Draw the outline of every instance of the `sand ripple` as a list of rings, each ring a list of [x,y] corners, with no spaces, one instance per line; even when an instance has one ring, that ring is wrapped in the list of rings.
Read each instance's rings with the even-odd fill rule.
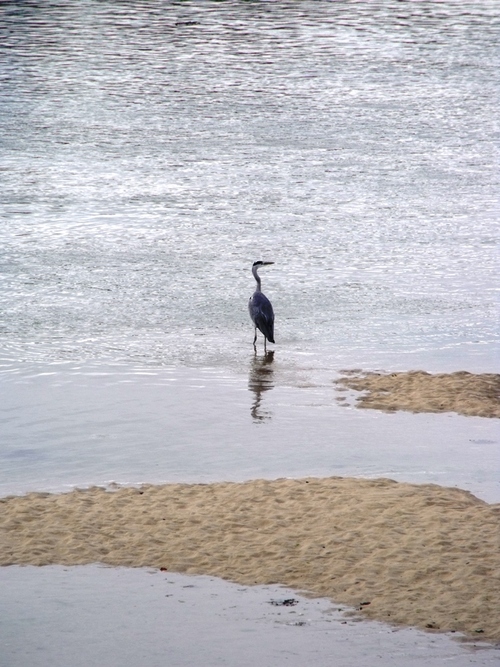
[[[372,372],[366,373],[359,371],[340,371],[346,375],[335,381],[339,386],[348,388],[365,393],[357,399],[356,407],[371,408],[386,411],[404,410],[414,412],[455,412],[467,416],[500,417],[500,374],[474,374],[464,371],[447,374],[432,374],[422,371],[401,372],[386,374]]]

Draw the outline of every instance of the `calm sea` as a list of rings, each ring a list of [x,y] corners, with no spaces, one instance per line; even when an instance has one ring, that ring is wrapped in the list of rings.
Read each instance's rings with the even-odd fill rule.
[[[498,49],[500,12],[497,1],[451,2],[105,2],[66,0],[62,2],[2,2],[0,6],[1,237],[0,250],[0,492],[69,488],[92,483],[232,479],[312,474],[384,475],[406,480],[463,486],[488,499],[499,499],[498,430],[492,420],[443,415],[384,415],[339,407],[333,382],[342,368],[498,372],[498,307],[495,299],[498,269]],[[261,272],[264,289],[277,313],[275,355],[254,354],[246,303],[255,286],[249,269],[257,258],[276,262]]]

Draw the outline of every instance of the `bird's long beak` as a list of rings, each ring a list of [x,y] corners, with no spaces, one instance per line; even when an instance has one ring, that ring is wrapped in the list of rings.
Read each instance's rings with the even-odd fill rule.
[[[271,265],[275,263],[272,261],[265,261],[261,263],[263,264],[261,265]]]

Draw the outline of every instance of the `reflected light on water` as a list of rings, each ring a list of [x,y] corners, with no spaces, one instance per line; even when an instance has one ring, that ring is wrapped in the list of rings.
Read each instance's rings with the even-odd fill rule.
[[[337,368],[491,372],[498,361],[498,243],[497,92],[498,6],[489,0],[426,2],[203,2],[119,3],[66,0],[62,3],[0,2],[1,155],[0,362],[3,483],[22,486],[102,480],[192,479],[303,473],[403,474],[409,467],[410,444],[394,443],[395,459],[384,453],[383,428],[376,446],[360,432],[373,416],[335,410],[332,384]],[[258,257],[272,257],[276,264],[264,283],[276,315],[276,355],[253,357],[247,303],[255,285],[249,268]],[[446,461],[427,448],[411,465],[438,480]],[[469,439],[490,440],[489,426],[476,425]],[[474,445],[487,462],[491,445]]]
[[[358,364],[358,352],[371,361],[386,348],[401,356],[420,349],[422,366],[437,349],[446,362],[451,346],[459,346],[455,358],[472,370],[479,360],[487,366],[498,337],[495,296],[498,228],[495,211],[499,182],[496,156],[498,13],[491,1],[455,2],[234,2],[87,3],[70,0],[59,4],[2,2],[1,70],[2,172],[0,272],[3,341],[18,362],[91,361],[246,368],[246,296],[254,286],[247,268],[256,257],[273,256],[277,269],[265,277],[277,316],[280,345],[294,353],[311,352],[330,366]]]

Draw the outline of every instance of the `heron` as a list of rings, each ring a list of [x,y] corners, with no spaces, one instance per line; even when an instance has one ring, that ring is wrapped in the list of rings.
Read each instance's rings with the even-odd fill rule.
[[[255,261],[252,267],[252,273],[256,281],[257,285],[255,292],[249,300],[248,306],[250,315],[255,327],[255,335],[253,343],[254,348],[256,348],[257,334],[257,328],[264,336],[264,350],[266,350],[266,340],[274,344],[274,313],[272,305],[268,298],[261,292],[261,280],[257,272],[260,267],[274,264],[274,262]]]

